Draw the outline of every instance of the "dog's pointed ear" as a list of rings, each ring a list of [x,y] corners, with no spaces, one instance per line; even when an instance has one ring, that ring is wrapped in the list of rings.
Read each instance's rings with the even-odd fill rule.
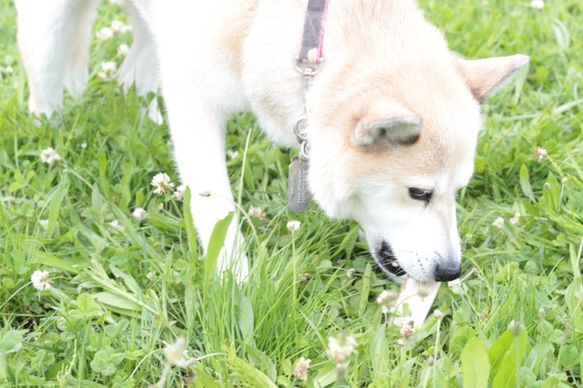
[[[399,104],[395,103],[390,103],[377,106],[371,117],[362,119],[357,125],[353,133],[352,139],[353,143],[359,146],[368,148],[379,144],[402,145],[413,144],[419,139],[422,121],[420,117]]]
[[[482,102],[487,98],[493,95],[507,84],[515,73],[529,64],[529,57],[521,54],[503,57],[496,57],[473,60],[466,60],[454,54],[454,63],[457,69],[464,79],[477,101]]]

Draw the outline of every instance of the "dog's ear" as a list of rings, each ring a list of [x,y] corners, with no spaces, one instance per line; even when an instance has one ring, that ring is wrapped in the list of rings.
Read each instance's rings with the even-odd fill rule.
[[[415,143],[419,138],[421,127],[421,118],[398,103],[391,102],[377,105],[366,117],[360,120],[353,132],[352,139],[353,143],[361,147],[369,148],[376,145],[386,144],[397,145],[406,145]]]
[[[487,98],[493,95],[508,83],[512,76],[519,70],[528,65],[530,57],[520,54],[504,57],[496,57],[474,60],[465,60],[454,54],[454,63],[460,73],[465,80],[475,98],[481,103]]]

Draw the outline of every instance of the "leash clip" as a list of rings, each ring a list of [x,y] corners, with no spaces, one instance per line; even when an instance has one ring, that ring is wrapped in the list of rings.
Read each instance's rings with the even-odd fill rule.
[[[308,59],[303,60],[296,56],[296,70],[305,77],[312,77],[316,75],[320,71],[320,67],[323,61],[323,58],[320,58],[319,61],[307,60]]]
[[[295,121],[293,128],[293,130],[300,146],[300,160],[305,161],[309,160],[309,148],[308,137],[307,112],[308,114],[307,94],[315,75],[319,73],[322,60],[318,61],[306,60],[302,60],[298,57],[296,57],[296,69],[303,77],[303,93],[304,111],[302,116]]]
[[[322,61],[321,50],[323,37],[322,22],[326,13],[328,0],[308,0],[308,4],[300,53],[296,60],[295,66],[297,70],[303,77],[303,114],[294,122],[293,130],[300,146],[299,157],[293,158],[289,170],[288,201],[290,210],[294,212],[302,212],[308,209],[312,200],[312,195],[309,189],[308,179],[309,159],[308,124],[307,118],[309,110],[307,98],[307,94],[315,75],[319,73]]]
[[[304,106],[305,104],[305,97],[310,86],[314,78],[320,71],[320,67],[323,60],[321,57],[319,61],[303,60],[296,56],[296,70],[303,76],[304,84]]]
[[[309,160],[309,148],[308,137],[307,124],[307,120],[306,116],[302,116],[296,121],[293,127],[294,133],[300,145],[300,159],[304,161]]]

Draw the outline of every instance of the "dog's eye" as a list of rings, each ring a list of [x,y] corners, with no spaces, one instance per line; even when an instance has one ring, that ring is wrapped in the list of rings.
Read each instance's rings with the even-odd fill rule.
[[[432,191],[430,190],[423,189],[417,188],[409,188],[409,194],[411,198],[419,201],[423,201],[428,203],[431,199],[432,195]]]

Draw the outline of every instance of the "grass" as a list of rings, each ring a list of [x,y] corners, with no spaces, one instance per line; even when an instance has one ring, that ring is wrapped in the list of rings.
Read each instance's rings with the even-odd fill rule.
[[[583,363],[583,278],[580,271],[583,246],[583,145],[582,139],[583,31],[583,5],[579,0],[549,1],[541,11],[531,9],[527,1],[421,0],[426,16],[444,30],[453,49],[472,58],[523,52],[532,56],[530,72],[485,104],[486,128],[480,136],[475,177],[459,195],[458,216],[464,254],[463,272],[470,275],[461,283],[442,286],[434,305],[445,315],[439,319],[432,315],[410,340],[386,325],[387,317],[374,300],[384,290],[398,290],[374,265],[354,223],[329,221],[316,207],[298,216],[286,210],[286,172],[291,154],[266,142],[251,115],[239,115],[229,123],[228,148],[239,153],[228,162],[234,189],[243,176],[242,207],[263,207],[268,219],[243,222],[253,269],[249,282],[240,288],[229,276],[220,282],[202,259],[181,202],[169,194],[157,197],[148,183],[157,172],[166,172],[177,182],[167,128],[142,119],[139,108],[148,102],[131,93],[126,97],[116,83],[98,80],[99,62],[115,59],[118,44],[131,40],[130,34],[105,42],[94,42],[89,89],[80,101],[66,97],[61,126],[36,125],[26,112],[27,85],[16,47],[15,10],[9,0],[0,0],[0,235],[0,386],[144,387],[165,380],[167,386],[218,387],[340,387],[581,387]],[[326,353],[328,338],[344,332],[357,340],[357,353],[350,357],[345,377],[337,381],[334,362]],[[165,361],[164,342],[171,344],[183,335],[189,356],[198,360],[188,366],[171,368]],[[29,283],[32,272],[39,269],[49,271],[53,287],[39,292]],[[300,357],[312,359],[308,381],[294,380],[294,366]],[[109,25],[121,9],[104,3],[97,28]],[[40,161],[40,151],[52,146],[62,157],[61,163],[51,166]],[[140,223],[130,215],[138,206],[148,210],[148,217]],[[301,228],[292,234],[285,226],[290,219],[300,220]],[[549,153],[539,162],[532,156],[539,146]],[[491,224],[500,216],[505,220],[501,229]],[[518,225],[509,221],[517,212],[521,215]],[[117,219],[125,231],[108,225]],[[354,267],[353,279],[345,274]]]

